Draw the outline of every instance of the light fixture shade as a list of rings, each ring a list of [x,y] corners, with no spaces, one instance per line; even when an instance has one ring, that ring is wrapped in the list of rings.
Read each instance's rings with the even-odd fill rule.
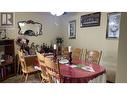
[[[51,14],[56,16],[60,16],[65,12],[58,11],[54,12],[51,12]]]

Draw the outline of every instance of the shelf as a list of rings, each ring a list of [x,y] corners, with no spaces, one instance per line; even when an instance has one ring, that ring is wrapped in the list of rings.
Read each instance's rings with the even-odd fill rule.
[[[9,45],[0,45],[0,47],[9,46],[14,46],[11,44],[7,44]]]
[[[6,79],[11,77],[15,76],[15,74],[11,74],[7,76]]]
[[[3,40],[4,39],[0,40],[0,47],[4,48],[1,50],[3,51],[6,56],[7,54],[7,59],[6,60],[4,59],[6,61],[1,62],[0,67],[0,81],[2,81],[15,75],[16,75],[16,66],[14,58],[15,60],[15,51],[14,44],[14,40],[10,39],[5,39]]]
[[[8,75],[8,76],[1,79],[0,78],[0,82],[1,82],[11,77],[15,76],[15,74],[10,74],[12,75]]]
[[[9,63],[1,63],[0,66],[5,66],[10,64],[14,64],[11,62]]]

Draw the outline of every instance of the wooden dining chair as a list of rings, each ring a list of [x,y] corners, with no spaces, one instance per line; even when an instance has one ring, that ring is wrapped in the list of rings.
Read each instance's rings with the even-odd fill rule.
[[[85,60],[87,51],[87,49],[83,48],[81,54],[81,59],[84,60]]]
[[[62,47],[62,54],[61,52],[62,56],[62,57],[67,58],[69,57],[68,47]]]
[[[81,57],[82,49],[78,48],[74,48],[72,51],[72,60],[79,60]]]
[[[21,65],[22,75],[21,81],[22,80],[24,76],[25,78],[25,82],[27,82],[28,76],[31,74],[38,74],[38,70],[34,68],[34,66],[33,65],[27,66],[24,55],[22,51],[18,51],[19,61]]]
[[[21,66],[19,59],[19,57],[17,53],[16,56],[17,68],[16,74],[18,75],[19,74],[20,75],[22,73]]]
[[[87,51],[86,55],[86,59],[84,59],[88,62],[91,62],[99,64],[100,62],[101,57],[102,55],[102,51],[98,52],[100,51],[94,50],[90,50],[92,51]]]
[[[55,83],[62,82],[61,76],[60,73],[60,69],[59,64],[54,62],[54,61],[49,58],[45,57],[47,58],[45,58],[46,70],[50,77],[50,83]]]
[[[44,55],[41,54],[37,52],[36,53],[40,67],[41,67],[41,75],[42,79],[41,82],[45,83],[49,83],[50,81],[50,76],[46,71],[45,59]]]

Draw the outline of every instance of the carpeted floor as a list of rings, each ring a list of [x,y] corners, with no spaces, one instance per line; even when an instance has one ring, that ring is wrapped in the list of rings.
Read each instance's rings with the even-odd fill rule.
[[[2,83],[24,83],[24,80],[21,80],[21,75],[19,75],[9,78],[8,79],[3,81]],[[29,75],[28,78],[27,83],[40,83],[41,81],[38,76],[39,75]]]

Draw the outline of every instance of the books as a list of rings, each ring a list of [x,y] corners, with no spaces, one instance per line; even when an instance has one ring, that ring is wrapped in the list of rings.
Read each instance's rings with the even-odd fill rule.
[[[8,76],[12,75],[14,72],[14,70],[12,64],[10,64],[6,66],[1,66],[0,69],[0,80],[2,80],[8,78]]]

